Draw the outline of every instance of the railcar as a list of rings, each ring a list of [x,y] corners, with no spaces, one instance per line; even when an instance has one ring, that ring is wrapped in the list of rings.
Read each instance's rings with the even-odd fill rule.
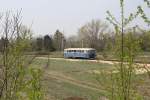
[[[96,50],[93,48],[66,48],[68,49],[64,49],[64,58],[80,58],[91,59],[95,59],[96,57]]]

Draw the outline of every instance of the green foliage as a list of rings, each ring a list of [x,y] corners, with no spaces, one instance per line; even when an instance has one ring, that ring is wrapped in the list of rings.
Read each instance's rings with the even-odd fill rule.
[[[43,39],[41,38],[37,38],[36,41],[36,46],[35,46],[37,51],[42,51],[43,47]]]
[[[150,25],[150,21],[146,14],[145,13],[141,6],[138,6],[137,8],[139,12],[141,15],[141,17],[144,21],[146,23],[149,25]]]
[[[26,55],[25,54],[26,50],[32,46],[30,44],[31,36],[30,32],[31,33],[28,29],[21,25],[20,18],[20,13],[15,14],[17,15],[12,15],[13,17],[9,16],[12,14],[10,13],[6,13],[6,14],[4,17],[4,26],[2,26],[3,31],[4,29],[3,38],[3,45],[1,52],[1,56],[0,60],[1,70],[0,75],[1,73],[0,82],[0,99],[3,100],[28,100],[27,98],[31,97],[30,96],[26,94],[30,92],[29,91],[25,91],[29,85],[30,84],[26,84],[30,81],[36,83],[41,82],[36,78],[39,77],[40,72],[38,71],[32,71],[29,75],[28,73],[29,69],[29,65],[31,64],[34,57],[29,57]],[[35,93],[39,91],[39,88],[38,90],[34,89],[39,87],[32,87]],[[33,100],[43,100],[40,98],[36,99]],[[31,84],[34,85],[34,83]],[[37,86],[39,85],[40,86],[38,83]],[[30,79],[31,76],[31,81]]]
[[[147,5],[150,9],[150,1],[148,0],[144,0],[144,1]]]
[[[115,53],[118,57],[120,62],[119,64],[116,64],[116,73],[112,73],[111,78],[110,76],[111,83],[112,85],[110,86],[111,90],[107,90],[111,93],[110,94],[108,97],[112,100],[136,100],[140,98],[140,100],[142,99],[138,93],[136,89],[134,89],[134,84],[133,80],[135,76],[135,71],[134,60],[136,56],[140,50],[140,46],[139,48],[141,42],[136,36],[136,26],[134,27],[130,30],[127,29],[127,26],[135,19],[140,15],[144,20],[147,23],[149,23],[149,21],[141,6],[136,7],[138,8],[137,12],[133,13],[130,13],[129,17],[127,18],[125,18],[124,11],[124,0],[120,0],[120,8],[121,12],[120,15],[121,21],[117,21],[115,17],[108,11],[107,12],[108,16],[106,19],[114,26],[116,34],[115,35],[115,44],[114,49],[115,47]]]
[[[150,41],[150,32],[148,31],[146,32],[143,33],[143,35],[142,33],[140,37],[141,41],[140,45],[142,50],[145,51],[150,51],[150,43],[147,41]]]
[[[26,96],[30,99],[28,100],[42,100],[43,99],[43,95],[41,89],[42,91],[41,86],[41,80],[42,74],[40,69],[38,69],[32,68],[31,70],[30,68],[30,73],[31,75],[30,79],[27,83],[27,95],[29,96]]]
[[[47,51],[54,51],[54,49],[52,39],[49,35],[45,35],[44,38],[44,50]]]

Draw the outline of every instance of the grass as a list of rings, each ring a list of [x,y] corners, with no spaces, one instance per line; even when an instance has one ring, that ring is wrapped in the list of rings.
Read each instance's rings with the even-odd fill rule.
[[[97,75],[92,73],[93,70],[98,70],[96,71],[105,70],[111,70],[113,69],[112,65],[99,63],[91,62],[87,62],[86,60],[80,61],[75,61],[57,60],[50,60],[50,65],[47,69],[46,67],[46,73],[44,73],[43,84],[45,88],[47,95],[51,97],[48,98],[52,98],[55,100],[63,100],[61,99],[67,97],[72,96],[76,96],[88,98],[88,100],[96,100],[100,97],[98,96],[104,95],[104,92],[102,91],[98,91],[101,90],[97,88],[100,88],[99,84],[96,79]],[[46,59],[37,59],[33,62],[32,66],[42,68],[40,69],[44,69],[45,66],[47,61]]]
[[[42,79],[42,83],[44,87],[45,92],[48,98],[47,100],[61,100],[64,98],[72,96],[76,96],[81,97],[88,98],[88,100],[99,100],[97,99],[101,96],[109,95],[108,94],[105,90],[104,92],[104,87],[99,84],[97,80],[96,81],[97,75],[102,81],[105,76],[105,78],[109,77],[109,74],[105,73],[102,73],[105,75],[101,76],[100,74],[96,74],[92,72],[95,71],[101,71],[106,72],[110,71],[114,69],[114,66],[109,64],[100,63],[85,61],[87,60],[75,61],[69,61],[61,59],[52,59],[50,60],[50,64],[47,68],[46,66],[45,68],[47,61],[46,59],[36,58],[32,65],[30,66],[38,67],[44,70],[44,74]],[[138,89],[139,93],[148,98],[143,100],[149,100],[149,87],[150,80],[145,74],[143,75],[138,75],[138,76],[135,80],[136,85],[135,89]],[[108,83],[106,84],[110,84],[108,79],[107,81]],[[144,91],[143,89],[142,87],[144,87]]]
[[[84,60],[80,62],[81,61],[77,62],[76,61],[74,62],[62,60],[50,60],[50,65],[47,70],[52,71],[54,71],[60,73],[64,75],[69,76],[73,78],[89,82],[93,81],[96,82],[95,74],[92,74],[92,71],[97,70],[97,71],[106,70],[106,71],[111,70],[113,69],[112,65],[108,64],[99,63],[91,62],[84,61]],[[35,63],[35,65],[40,65],[38,66],[44,67],[44,65],[46,62],[46,60],[42,59],[37,59]]]
[[[47,91],[45,92],[49,94],[47,95],[51,95],[54,99],[55,100],[62,100],[64,98],[72,96],[85,97],[91,100],[98,100],[96,99],[100,96],[98,95],[102,95],[97,91],[93,91],[85,88],[80,87],[76,85],[65,82],[51,78],[49,78],[44,81],[44,85]]]

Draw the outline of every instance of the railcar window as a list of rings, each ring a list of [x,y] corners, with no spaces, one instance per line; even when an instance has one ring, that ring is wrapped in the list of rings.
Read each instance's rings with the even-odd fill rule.
[[[67,53],[71,52],[75,52],[86,53],[93,52],[97,52],[94,50],[66,50],[63,52],[69,52]]]

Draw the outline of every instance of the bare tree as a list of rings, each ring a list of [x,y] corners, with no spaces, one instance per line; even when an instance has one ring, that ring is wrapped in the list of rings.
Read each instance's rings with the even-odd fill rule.
[[[90,47],[98,49],[100,49],[101,46],[99,45],[103,45],[101,40],[103,40],[103,35],[108,32],[108,25],[105,23],[99,20],[92,20],[91,22],[87,23],[79,29],[78,33],[78,37],[79,37],[81,42],[83,43],[81,44],[85,46],[83,47]]]
[[[66,41],[66,46],[67,48],[71,48],[80,47],[80,46],[78,42],[78,37],[76,36],[71,36],[67,38]]]
[[[54,38],[54,46],[56,50],[61,51],[64,49],[65,41],[65,37],[63,33],[62,33],[58,30],[56,30],[56,31],[53,38]]]

